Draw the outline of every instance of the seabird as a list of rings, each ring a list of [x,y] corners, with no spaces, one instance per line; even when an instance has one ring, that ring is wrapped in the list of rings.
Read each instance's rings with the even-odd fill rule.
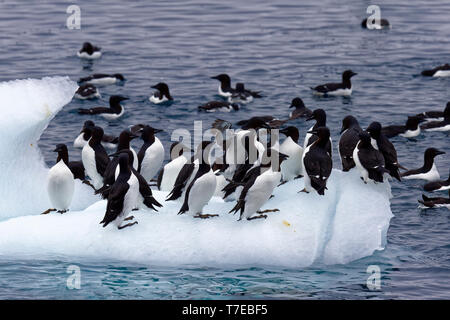
[[[404,179],[421,179],[429,181],[435,181],[440,179],[440,175],[438,171],[434,162],[434,158],[439,155],[445,154],[446,153],[435,148],[427,148],[424,154],[424,164],[421,168],[409,170],[402,173],[401,176]]]
[[[439,77],[446,77],[450,76],[450,66],[449,64],[445,64],[440,66],[439,66],[429,70],[424,70],[420,73],[424,76]]]
[[[97,88],[94,85],[90,84],[84,84],[80,86],[79,87],[75,93],[74,97],[81,100],[92,99],[98,98],[101,97],[99,92]]]
[[[439,197],[430,198],[424,195],[422,195],[423,200],[418,200],[418,202],[428,208],[441,207],[447,207],[449,210],[450,208],[450,189],[449,192],[449,198]]]
[[[324,110],[322,109],[317,109],[315,110],[314,110],[311,116],[306,119],[306,121],[315,120],[316,120],[316,122],[308,131],[306,135],[304,140],[303,149],[304,149],[318,139],[318,136],[311,133],[312,132],[316,129],[320,127],[326,127],[326,114]],[[331,156],[332,152],[332,141],[330,136],[329,140],[329,144],[327,144],[327,149]]]
[[[186,146],[185,146],[179,142],[174,142],[171,146],[170,151],[170,155],[171,161],[164,166],[160,171],[158,175],[157,182],[157,186],[159,190],[167,191],[171,191],[173,188],[177,177],[179,173],[188,160],[188,157],[185,153],[185,151],[189,151]]]
[[[211,101],[207,103],[199,106],[198,107],[199,111],[212,112],[223,112],[238,111],[239,109],[239,105],[235,103],[231,103],[222,101]]]
[[[279,149],[280,153],[287,155],[288,157],[281,165],[281,169],[282,179],[284,182],[289,181],[298,177],[302,175],[302,160],[303,148],[298,144],[299,136],[299,132],[297,128],[293,126],[289,126],[279,131],[287,137],[280,146]]]
[[[218,90],[219,95],[226,98],[230,97],[234,93],[237,91],[231,87],[231,80],[228,74],[219,74],[219,75],[211,77],[211,79],[216,79],[220,81],[220,84]],[[261,98],[260,92],[244,89],[245,94],[249,94],[254,98]]]
[[[243,83],[236,83],[236,88],[232,94],[228,97],[228,101],[230,104],[234,103],[238,103],[247,104],[253,101],[253,96],[250,91],[246,90]]]
[[[158,172],[162,165],[164,160],[164,148],[161,142],[154,134],[163,131],[152,127],[147,125],[143,128],[142,132],[141,137],[144,142],[138,154],[138,172],[148,181],[152,180]]]
[[[426,131],[450,131],[450,103],[447,103],[447,105],[444,111],[443,115],[444,119],[441,121],[431,121],[426,123],[421,126],[421,130],[422,129]]]
[[[82,47],[77,53],[78,57],[85,59],[96,59],[100,58],[102,54],[101,52],[101,48],[93,45],[89,42],[84,42]]]
[[[54,152],[58,152],[57,163],[61,160],[65,163],[72,173],[74,177],[74,179],[78,179],[82,181],[85,181],[85,170],[82,162],[80,161],[69,161],[69,157],[68,150],[67,146],[64,144],[58,144],[55,149]]]
[[[444,110],[445,111],[429,111],[417,114],[416,117],[418,117],[426,121],[442,121],[444,118],[444,114],[446,113],[450,115],[450,102],[447,102],[446,107]]]
[[[305,106],[301,98],[297,97],[293,99],[289,108],[295,108],[294,110],[290,112],[289,116],[289,120],[293,120],[299,118],[306,118],[311,116],[312,115],[312,111]]]
[[[89,120],[88,120],[86,121],[85,121],[82,129],[79,135],[74,141],[74,147],[82,149],[87,143],[91,136],[91,132],[90,128],[94,127],[95,125],[93,121]],[[102,138],[102,142],[101,142],[104,147],[110,149],[114,149],[117,147],[118,141],[118,137],[116,137],[104,134]]]
[[[449,190],[450,188],[450,173],[449,171],[449,176],[447,180],[442,180],[430,182],[424,185],[424,190],[428,192],[438,191]]]
[[[86,171],[87,175],[91,178],[93,186],[96,189],[100,188],[103,184],[103,177],[107,166],[110,160],[104,148],[101,143],[102,138],[103,134],[103,129],[97,126],[91,128],[92,135],[87,144],[83,147],[82,152],[82,161]]]
[[[115,84],[119,82],[125,81],[125,79],[123,75],[118,73],[116,74],[94,74],[90,76],[81,78],[79,79],[78,83],[88,83],[96,85],[106,85]]]
[[[376,29],[376,30],[389,28],[391,27],[389,21],[386,19],[379,19],[379,24],[378,22],[375,18],[373,21],[375,21],[369,27],[367,24],[368,19],[367,18],[363,20],[361,24],[361,27],[367,29]]]
[[[157,91],[151,96],[149,98],[150,101],[155,104],[160,104],[164,102],[170,101],[174,101],[171,95],[170,94],[168,85],[165,83],[161,82],[151,87],[152,88],[157,89]]]
[[[87,109],[80,108],[78,111],[79,114],[98,115],[103,117],[108,120],[112,120],[116,119],[120,117],[124,114],[124,109],[120,102],[129,98],[117,95],[110,96],[109,103],[110,107],[98,107]]]
[[[413,116],[409,116],[407,120],[405,125],[396,125],[386,126],[382,128],[382,132],[387,138],[391,138],[399,135],[406,138],[410,138],[418,136],[421,131],[421,129],[418,124],[424,121],[419,117]]]
[[[342,75],[342,83],[328,83],[311,88],[314,92],[314,94],[322,96],[331,95],[351,96],[352,90],[352,85],[350,79],[357,74],[350,70],[345,70]]]
[[[341,135],[338,146],[339,153],[342,165],[342,171],[346,172],[355,167],[355,163],[353,157],[353,152],[360,138],[359,135],[362,131],[362,130],[356,118],[350,115],[343,119],[341,131]]]

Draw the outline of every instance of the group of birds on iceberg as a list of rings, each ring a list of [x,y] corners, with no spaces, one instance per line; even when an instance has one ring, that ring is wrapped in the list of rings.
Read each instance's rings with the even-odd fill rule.
[[[189,213],[196,218],[211,218],[218,214],[204,214],[203,209],[214,195],[221,197],[226,201],[236,201],[235,205],[230,212],[240,212],[240,219],[252,220],[267,217],[266,213],[279,210],[275,209],[260,210],[270,198],[275,188],[291,180],[303,178],[305,188],[299,192],[326,194],[327,181],[333,169],[332,154],[333,148],[325,110],[321,109],[309,110],[300,97],[295,97],[288,108],[294,108],[286,119],[281,120],[271,116],[258,116],[237,122],[238,129],[229,122],[216,118],[211,127],[216,133],[214,141],[203,141],[193,150],[179,142],[170,145],[170,161],[163,166],[165,150],[157,135],[161,130],[145,124],[137,124],[124,129],[118,137],[105,134],[103,129],[90,120],[85,121],[80,133],[74,142],[74,147],[82,149],[81,154],[82,161],[70,161],[67,146],[59,143],[54,151],[58,153],[56,163],[50,170],[48,176],[48,193],[53,208],[44,212],[56,211],[63,213],[69,209],[74,191],[74,179],[79,179],[93,188],[95,193],[107,200],[106,212],[101,224],[105,227],[111,222],[121,229],[138,223],[130,213],[134,210],[145,208],[157,211],[162,205],[153,197],[151,186],[168,192],[166,201],[180,200],[179,214]],[[424,152],[424,164],[420,168],[408,170],[398,163],[396,148],[389,139],[398,135],[407,138],[417,137],[422,131],[450,131],[450,101],[443,111],[429,111],[409,116],[404,125],[383,126],[378,122],[372,122],[364,131],[354,116],[349,115],[343,118],[338,150],[344,173],[356,167],[364,183],[382,183],[389,176],[398,180],[407,179],[421,179],[429,181],[423,188],[427,191],[450,190],[450,179],[441,180],[433,158],[446,153],[432,147]],[[248,90],[243,83],[237,83],[233,89],[229,75],[221,74],[210,78],[220,81],[218,93],[223,99],[208,102],[198,107],[199,112],[225,112],[238,111],[241,105],[263,97],[260,92]],[[122,74],[94,74],[79,80],[79,87],[75,94],[77,99],[94,99],[100,96],[97,86],[109,85],[125,81]],[[342,72],[342,82],[322,84],[311,89],[313,94],[323,96],[350,96],[352,92],[351,78],[358,74],[350,70]],[[120,117],[126,112],[122,104],[127,98],[114,94],[109,100],[109,106],[77,110],[80,115],[99,115],[111,121]],[[155,104],[169,104],[173,102],[168,84],[161,82],[151,87],[157,90],[148,99]],[[79,57],[85,59],[99,59],[102,54],[100,48],[86,42],[78,53]],[[287,122],[301,118],[314,122],[301,143],[299,130]],[[450,199],[442,197],[430,198],[424,195],[419,202],[426,207],[450,206]],[[450,66],[446,65],[423,71],[421,75],[439,77],[450,76]],[[142,147],[136,152],[130,145],[131,139],[142,138]],[[276,132],[285,135],[286,139],[280,144]],[[107,150],[116,150],[108,155]]]

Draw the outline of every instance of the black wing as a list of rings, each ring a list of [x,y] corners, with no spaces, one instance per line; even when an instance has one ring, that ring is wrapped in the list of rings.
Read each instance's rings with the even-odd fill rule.
[[[104,177],[105,172],[110,160],[105,149],[104,148],[100,143],[93,148],[95,152],[96,169],[101,176]]]
[[[384,172],[389,172],[384,167],[385,163],[383,155],[378,151],[374,149],[363,149],[358,152],[358,156],[362,166],[367,170],[369,174],[369,178],[375,181],[379,182],[383,182],[383,176]]]
[[[424,130],[436,128],[441,127],[446,125],[450,125],[450,122],[448,121],[432,121],[427,123],[426,123],[420,126],[421,129]]]
[[[350,128],[342,135],[339,144],[339,151],[341,158],[343,170],[345,172],[356,166],[355,165],[353,157],[353,153],[354,149],[359,141],[359,133],[362,131],[361,128]]]
[[[146,143],[144,143],[141,148],[137,155],[138,159],[138,172],[141,172],[141,165],[143,160],[145,156],[146,151],[149,145]]]
[[[328,83],[321,85],[317,86],[314,88],[311,89],[321,93],[326,93],[330,91],[334,91],[340,89],[344,89],[344,87],[342,83]]]
[[[192,162],[188,164],[184,164],[177,177],[175,182],[174,187],[171,192],[170,192],[166,201],[175,200],[179,198],[182,194],[182,192],[186,185],[194,170],[195,166]]]
[[[309,152],[305,156],[304,161],[304,165],[307,173],[311,181],[311,185],[320,195],[324,195],[324,191],[326,187],[327,180],[331,173],[332,169],[332,160],[325,150],[311,150],[313,147],[312,146]]]
[[[105,227],[111,222],[117,218],[123,209],[123,202],[126,194],[130,186],[126,183],[115,183],[112,187],[110,192],[108,198],[107,206],[105,215],[103,219],[100,223]]]
[[[68,166],[74,176],[75,179],[85,180],[85,169],[81,161],[71,161]]]
[[[382,134],[388,138],[391,138],[403,133],[406,131],[406,127],[401,125],[390,125],[392,126],[387,126],[382,128]]]
[[[248,179],[248,181],[246,182],[244,187],[235,206],[228,212],[231,213],[235,213],[240,210],[240,220],[245,209],[245,199],[247,194],[249,190],[253,185],[255,181],[258,177],[260,174],[260,167],[255,167],[259,169],[257,170],[252,170],[252,172]]]
[[[106,113],[113,113],[112,109],[105,107],[97,107],[95,108],[88,109],[84,109],[82,108],[78,109],[78,113],[81,114],[90,114],[92,115]]]
[[[139,173],[136,170],[132,169],[133,174],[136,176],[139,183],[139,191],[141,195],[144,199],[143,203],[149,208],[155,211],[159,211],[153,206],[162,207],[162,205],[153,197],[151,188],[150,187],[144,177]]]

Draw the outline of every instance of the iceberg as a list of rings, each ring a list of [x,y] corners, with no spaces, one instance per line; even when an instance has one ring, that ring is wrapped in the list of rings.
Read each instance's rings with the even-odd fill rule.
[[[2,171],[8,165],[8,172],[5,181],[0,181],[0,192],[7,192],[8,197],[0,200],[0,256],[51,257],[59,256],[68,257],[75,263],[75,259],[118,260],[167,266],[178,265],[217,266],[231,265],[244,266],[277,266],[298,268],[318,264],[344,264],[370,255],[377,250],[383,250],[392,213],[390,208],[391,188],[388,181],[379,184],[363,183],[356,169],[346,173],[334,168],[329,179],[325,196],[320,196],[315,193],[298,193],[303,187],[302,179],[293,180],[275,189],[274,196],[265,205],[263,209],[279,209],[279,212],[268,213],[268,218],[251,221],[237,221],[238,214],[234,215],[227,213],[235,204],[214,196],[203,212],[220,216],[203,220],[187,215],[177,215],[182,201],[164,201],[168,192],[154,190],[154,196],[164,206],[157,212],[144,209],[132,212],[139,224],[119,231],[112,224],[104,228],[99,224],[105,213],[106,201],[92,196],[92,191],[85,185],[78,184],[71,211],[64,214],[54,213],[46,215],[38,215],[50,205],[43,185],[48,170],[35,143],[52,118],[73,95],[76,87],[68,78],[48,78],[50,79],[17,81],[0,85],[0,96],[10,96],[9,101],[19,101],[16,105],[22,115],[21,130],[14,129],[12,122],[1,127],[0,144],[4,147],[13,149],[7,154],[0,154]],[[9,163],[4,162],[11,157],[17,161]],[[20,88],[28,90],[19,94]],[[6,117],[4,122],[9,122],[10,117]],[[51,91],[52,99],[47,98]]]
[[[37,143],[41,135],[55,115],[70,101],[78,87],[76,83],[67,77],[48,77],[40,80],[35,79],[19,80],[0,83],[0,108],[2,116],[0,128],[0,166],[2,174],[0,181],[0,220],[11,217],[33,214],[37,214],[51,207],[47,192],[47,174],[49,169],[45,164]],[[77,180],[71,209],[78,210],[84,209],[99,198],[92,196],[88,187]]]

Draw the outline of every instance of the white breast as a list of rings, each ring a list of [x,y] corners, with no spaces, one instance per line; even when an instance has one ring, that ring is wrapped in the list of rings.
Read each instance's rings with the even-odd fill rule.
[[[81,52],[81,54],[78,50],[77,55],[79,57],[85,59],[97,59],[101,57],[102,55],[101,51],[96,51],[91,54],[89,54],[86,52]]]
[[[75,139],[73,144],[75,148],[82,148],[87,144],[87,140],[84,139],[84,133],[80,133],[78,137]]]
[[[220,96],[226,97],[230,97],[232,95],[231,92],[226,92],[222,91],[221,86],[222,85],[219,85],[218,92]]]
[[[189,213],[194,215],[202,213],[203,207],[207,204],[214,194],[216,187],[216,177],[211,169],[210,171],[199,178],[195,181],[190,191],[188,201]]]
[[[153,95],[149,97],[150,102],[155,103],[153,104],[158,104],[168,101],[168,100],[165,95],[161,98],[157,97],[154,95]]]
[[[134,208],[138,207],[139,187],[139,183],[135,175],[131,174],[129,179],[127,182],[129,186],[129,188],[124,198],[123,207],[122,211],[119,215],[114,221],[115,226],[120,226],[124,220]]]
[[[289,158],[283,161],[281,165],[281,173],[284,181],[288,181],[293,179],[298,175],[302,174],[302,162],[303,148],[301,147],[290,138],[292,137],[287,137],[284,142],[280,146],[280,152],[289,156]]]
[[[100,188],[103,184],[103,178],[98,172],[96,167],[95,156],[95,151],[91,148],[89,144],[87,144],[83,147],[82,152],[82,159],[83,165],[87,174],[91,179],[93,184],[96,189]]]
[[[428,129],[424,129],[427,131],[450,131],[450,124],[448,124],[448,125],[440,127]]]
[[[125,107],[121,106],[121,112],[119,114],[113,113],[104,113],[100,114],[101,116],[107,120],[114,120],[120,118],[124,113],[124,108]]]
[[[360,173],[360,176],[363,178],[364,182],[368,182],[369,178],[369,174],[367,170],[362,165],[358,155],[359,150],[359,146],[358,148],[360,142],[358,142],[358,143],[354,150],[353,151],[353,158],[356,167]]]
[[[334,91],[330,91],[326,93],[329,95],[338,96],[350,96],[352,93],[352,88],[348,88],[350,89],[339,89]]]
[[[177,177],[182,168],[187,161],[187,159],[185,156],[181,155],[165,165],[164,168],[163,174],[160,186],[160,190],[167,191],[171,191],[173,188]]]
[[[105,85],[114,84],[118,81],[117,80],[115,77],[104,77],[102,78],[98,78],[90,80],[86,83],[89,83],[97,85]]]
[[[72,199],[74,191],[74,178],[72,173],[66,165],[63,160],[61,160],[49,170],[47,184],[47,189],[50,201],[53,207],[58,210],[65,210],[69,209]]]
[[[404,133],[399,135],[406,138],[408,138],[415,137],[419,135],[421,130],[420,131],[420,127],[416,127],[418,128],[415,130],[408,130]]]
[[[440,70],[436,72],[433,76],[434,77],[449,77],[450,75],[450,70]]]
[[[437,169],[435,164],[433,162],[433,165],[429,172],[423,173],[410,175],[402,177],[402,178],[407,179],[421,179],[429,181],[436,181],[440,179],[440,175]]]
[[[141,165],[141,173],[144,178],[149,182],[155,176],[161,167],[164,160],[164,148],[162,144],[159,139],[155,137],[155,141],[151,146],[147,148],[143,159]]]

